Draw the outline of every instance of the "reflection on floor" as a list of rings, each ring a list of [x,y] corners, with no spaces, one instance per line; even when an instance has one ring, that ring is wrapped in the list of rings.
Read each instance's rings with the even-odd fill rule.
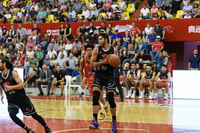
[[[119,102],[119,98],[116,98],[117,104],[117,115],[118,127],[119,133],[172,133],[172,132],[176,133],[193,132],[200,133],[199,119],[200,105],[200,101],[189,100],[185,101],[181,100],[168,101],[162,100],[142,100],[138,99],[126,100],[123,102]],[[99,122],[102,129],[96,130],[90,130],[87,128],[91,121],[92,117],[92,107],[91,98],[67,97],[60,97],[52,96],[54,97],[38,96],[30,96],[31,99],[36,108],[38,113],[44,117],[48,124],[52,129],[54,133],[111,133],[111,116],[106,116],[105,120]],[[12,122],[9,118],[7,112],[6,105],[0,105],[0,133],[26,133]],[[43,133],[44,129],[36,121],[29,117],[23,117],[20,112],[20,116],[24,121],[27,125],[36,131],[36,133]],[[7,118],[4,117],[7,116]]]

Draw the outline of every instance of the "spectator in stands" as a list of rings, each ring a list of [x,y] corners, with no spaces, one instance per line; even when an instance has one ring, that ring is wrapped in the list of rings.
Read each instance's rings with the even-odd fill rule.
[[[22,19],[21,21],[20,17],[16,16],[16,19],[12,22],[15,23],[22,23]]]
[[[29,47],[29,49],[27,49],[26,54],[27,57],[29,58],[33,58],[34,56],[34,52],[32,47]]]
[[[157,20],[156,25],[154,29],[155,33],[160,36],[162,40],[165,39],[165,33],[164,29],[160,26],[159,22]]]
[[[113,13],[110,19],[110,21],[115,21],[119,20],[119,19],[115,13]]]
[[[53,50],[56,50],[57,48],[57,44],[53,38],[51,39],[51,43],[49,43],[47,50],[48,51],[50,51],[50,47],[53,46]]]
[[[67,40],[67,42],[65,46],[65,50],[66,50],[68,54],[69,52],[73,47],[73,46],[70,40]]]
[[[35,22],[32,17],[29,17],[28,21],[26,22],[30,24],[35,23]]]
[[[55,51],[53,44],[52,46],[51,44],[50,49],[51,50],[48,50],[47,56],[48,54],[51,59],[53,55],[54,55],[58,56],[57,55],[56,49]]]
[[[48,45],[50,41],[50,38],[48,37],[48,33],[45,33],[45,35],[42,39],[40,44],[44,50],[46,50]]]
[[[156,40],[153,42],[152,47],[152,52],[151,50],[150,55],[153,61],[155,61],[159,55],[159,54],[161,51],[161,49],[162,51],[164,47],[164,43],[162,41],[161,43],[161,38],[158,34],[156,37]]]
[[[64,2],[62,2],[62,4],[60,8],[61,11],[65,9],[67,9],[66,3]]]
[[[164,5],[165,1],[166,0],[157,0],[156,3],[156,7],[159,8],[160,8]]]
[[[148,50],[148,44],[145,44],[142,39],[139,39],[138,43],[137,44],[137,49],[139,53],[140,56],[143,56],[146,49],[147,52]]]
[[[140,35],[141,32],[139,28],[135,27],[135,23],[133,21],[132,26],[132,28],[130,30],[131,37],[136,35],[136,33],[139,33]]]
[[[140,13],[137,19],[138,20],[144,20],[143,14],[141,13]]]
[[[9,53],[10,54],[12,59],[15,59],[16,55],[16,52],[14,48],[13,49],[13,45],[9,45],[8,47],[7,54]]]
[[[33,47],[31,48],[35,49],[36,43],[33,37],[30,36],[27,41],[26,45],[26,49],[29,49],[29,47]]]
[[[100,0],[98,0],[98,2],[96,6],[98,10],[101,10],[103,7],[103,2]]]
[[[74,77],[79,76],[80,66],[81,65],[77,64],[76,63],[74,71],[72,73],[72,77]]]
[[[39,16],[37,16],[36,19],[35,23],[43,23],[42,18],[41,20]]]
[[[88,7],[84,7],[82,13],[82,15],[86,18],[84,19],[88,19],[90,15],[90,13],[88,9],[86,8]]]
[[[26,56],[24,62],[24,79],[26,79],[28,70],[31,66],[31,59]]]
[[[171,72],[171,68],[170,67],[171,67],[171,64],[170,64],[171,63],[171,57],[168,55],[168,52],[166,50],[163,50],[162,54],[163,54],[163,64],[167,66],[167,68],[170,68],[170,70],[168,69],[168,71],[170,71]],[[169,67],[168,67],[169,66]]]
[[[145,30],[144,30],[147,36],[150,35],[153,28],[153,26],[152,28],[150,23],[147,23],[147,27],[145,27]]]
[[[111,6],[111,7],[113,10],[117,7],[119,6],[116,4],[116,0],[115,2],[114,0]]]
[[[47,53],[43,61],[43,65],[46,64],[48,66],[50,66],[50,59],[48,54]]]
[[[44,95],[43,91],[42,90],[41,85],[47,85],[47,96],[49,96],[50,92],[51,85],[52,79],[52,73],[50,69],[49,70],[47,64],[43,64],[42,69],[40,71],[40,79],[38,81],[38,86],[40,93],[37,95],[40,96]]]
[[[11,25],[11,27],[10,32],[11,32],[13,37],[16,37],[16,30],[14,29],[14,25]]]
[[[65,59],[67,56],[67,52],[65,51],[63,46],[61,46],[58,54],[58,60],[61,56],[61,54],[64,54]]]
[[[157,59],[156,60],[155,65],[156,63],[156,69],[158,73],[160,71],[163,64],[164,60],[162,52],[160,52]]]
[[[119,10],[123,12],[123,10],[124,12],[126,8],[126,4],[124,0],[120,0],[119,5]]]
[[[113,13],[114,15],[115,13],[118,21],[121,16],[121,12],[123,11],[119,10],[119,7],[116,7]]]
[[[20,53],[17,53],[17,57],[15,61],[14,59],[13,66],[16,68],[23,68],[24,64],[24,62],[23,58],[22,58]]]
[[[97,20],[95,19],[98,18],[99,14],[99,9],[98,11],[97,7],[93,7],[95,8],[92,8],[90,14],[91,12],[91,16],[93,20]]]
[[[193,8],[192,11],[193,16],[194,15],[198,13],[199,8],[197,3],[195,3]]]
[[[31,11],[34,7],[35,11],[38,11],[38,4],[37,4],[34,2],[33,2],[31,7]]]
[[[69,9],[69,17],[71,15],[73,19],[76,17],[76,11],[74,9],[70,8]]]
[[[32,8],[30,12],[30,17],[28,18],[33,18],[35,21],[37,16],[38,15],[36,11],[35,12],[35,8]]]
[[[175,10],[175,9],[172,3],[171,2],[167,8],[166,16],[168,19],[172,19],[174,14],[176,13]]]
[[[192,13],[192,8],[193,10],[192,4],[191,6],[190,1],[186,1],[186,5],[182,7],[182,9],[184,12],[185,15],[187,12]]]
[[[167,19],[167,18],[164,11],[163,13],[162,11],[160,19],[163,20]]]
[[[25,50],[23,44],[21,44],[20,43],[19,48],[16,49],[17,53],[18,53],[22,56],[20,57],[24,59],[26,52],[25,54]]]
[[[87,28],[87,31],[89,35],[89,38],[91,42],[92,44],[96,38],[96,27],[94,27],[92,22],[89,23],[89,28]]]
[[[65,29],[63,24],[60,25],[59,34],[59,38],[63,39],[65,33]]]
[[[106,17],[108,17],[108,21],[110,19],[113,13],[113,9],[111,8],[109,9],[108,9],[106,13]]]
[[[105,0],[103,4],[103,5],[107,11],[111,6],[112,4],[112,0]]]
[[[12,37],[12,32],[10,30],[6,39],[6,42],[4,46],[5,46],[7,49],[9,45],[13,45],[14,47],[14,44],[15,40],[13,35]]]
[[[135,49],[133,44],[129,44],[128,47],[128,52],[126,53],[128,53],[127,57],[128,55],[127,59],[124,60],[124,62],[135,63],[137,62],[139,55],[136,49]]]
[[[57,62],[57,57],[54,53],[52,56],[52,59],[51,57],[49,62],[50,64],[50,68],[52,69],[56,68]]]
[[[69,58],[68,56],[66,60],[68,62],[69,66],[66,66],[66,61],[65,64],[65,71],[67,75],[71,75],[69,74],[72,73],[75,67],[76,62],[77,58],[74,56],[72,52],[70,52],[69,54]]]
[[[156,14],[158,11],[158,9],[155,4],[154,4],[151,9],[151,17],[155,16],[153,15]]]
[[[191,19],[192,17],[188,11],[185,16],[184,14],[184,19]]]
[[[41,68],[43,63],[44,53],[44,51],[43,51],[41,46],[39,46],[38,49],[37,53],[36,51],[38,62],[39,60],[39,67]]]
[[[188,70],[199,70],[200,64],[200,56],[198,55],[198,51],[196,48],[193,52],[193,54],[194,55],[190,56],[188,63]]]
[[[143,43],[145,47],[146,53],[149,53],[148,42],[148,35],[144,32],[146,31],[142,31],[142,35],[141,38],[143,41]]]
[[[96,8],[96,2],[95,4],[94,0],[91,0],[91,4],[90,2],[89,7],[90,10],[94,8],[95,6]]]
[[[117,29],[116,29],[114,34],[113,37],[113,44],[115,44],[115,46],[118,42],[121,43],[122,41],[122,37],[120,33],[119,33]]]
[[[34,29],[33,27],[32,31],[36,37],[36,43],[38,43],[40,38],[41,32],[41,31],[37,26],[37,24],[34,24]]]
[[[200,8],[197,13],[197,14],[194,15],[194,18],[200,18]]]
[[[37,78],[37,74],[38,70],[35,63],[32,63],[31,67],[29,69],[27,74],[27,78],[25,82],[31,83],[33,88],[34,86],[35,88],[35,82]]]
[[[155,0],[148,0],[148,3],[150,9],[155,3]]]
[[[131,39],[131,38],[130,34],[128,30],[126,30],[125,33],[125,35],[123,35],[123,43],[121,48],[123,49],[123,47],[129,48],[128,47],[128,45]]]
[[[53,91],[54,93],[54,88],[55,86],[59,86],[60,84],[61,88],[61,92],[60,96],[63,96],[64,86],[66,82],[65,75],[66,74],[62,71],[60,66],[58,64],[56,67],[56,71],[54,73],[54,78],[51,85],[51,95],[54,95]]]
[[[150,13],[149,8],[146,7],[146,4],[144,4],[142,10],[141,8],[140,13],[142,13],[143,17],[146,19],[148,19],[149,11]]]
[[[125,59],[129,58],[128,57],[128,52],[126,47],[123,47],[123,49],[121,49],[120,48],[119,53],[120,51],[119,56],[121,60],[121,62],[125,62]]]
[[[80,1],[79,0],[75,0],[77,1],[73,4],[73,9],[79,14],[81,11],[81,6],[82,6]]]
[[[73,46],[72,50],[75,48],[73,47],[78,47],[76,48],[81,49],[81,45],[82,47],[80,40],[79,42],[78,38],[75,38],[75,40],[72,45]]]
[[[17,33],[18,31],[20,35],[22,38],[22,40],[24,40],[25,36],[26,29],[21,26],[21,24],[19,24],[18,26]]]
[[[22,18],[22,17],[24,13],[21,9],[20,7],[16,15],[17,16],[20,18]]]
[[[84,23],[80,26],[82,27],[79,29],[79,39],[83,41],[84,43],[85,41],[85,37],[84,39],[85,34],[87,31],[87,30]]]
[[[2,46],[2,40],[5,44],[6,43],[6,39],[8,35],[8,30],[7,30],[5,25],[4,24],[3,28],[0,39],[1,44]]]
[[[64,68],[64,64],[66,60],[65,56],[63,52],[62,53],[61,51],[60,56],[58,56],[56,64],[57,62],[57,64],[62,68],[60,69],[64,71],[65,69]]]
[[[74,38],[72,35],[72,30],[69,23],[66,24],[66,25],[64,37],[68,39],[69,40],[75,39]]]
[[[4,16],[7,20],[10,20],[12,18],[12,14],[7,10]]]

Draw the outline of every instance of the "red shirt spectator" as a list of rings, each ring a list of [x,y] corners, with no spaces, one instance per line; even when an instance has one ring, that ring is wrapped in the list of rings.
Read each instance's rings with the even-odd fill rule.
[[[135,23],[133,21],[132,26],[132,28],[130,28],[130,32],[131,36],[135,36],[136,33],[139,33],[140,35],[141,31],[136,27],[135,28]]]
[[[15,68],[22,68],[24,64],[24,60],[21,58],[21,54],[18,53],[17,55],[17,59],[15,60],[14,60],[13,64]]]
[[[160,41],[160,36],[157,36],[156,39],[157,40],[153,42],[152,46],[152,50],[160,51],[161,50],[164,48],[164,43]]]
[[[109,9],[111,7],[112,3],[112,1],[110,0],[106,0],[103,5],[106,9]]]

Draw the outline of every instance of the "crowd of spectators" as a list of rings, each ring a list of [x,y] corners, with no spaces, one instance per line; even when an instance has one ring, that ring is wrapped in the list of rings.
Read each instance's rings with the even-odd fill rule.
[[[184,1],[178,0],[173,0],[175,1],[169,0],[155,0],[157,1],[152,0],[148,0],[148,5],[144,4],[142,9],[140,10],[140,14],[137,19],[139,20],[150,19],[154,20],[163,19],[161,20],[165,19],[182,18],[186,19],[193,18],[200,18],[200,10],[199,5],[200,7],[199,1],[187,0],[182,0]],[[179,15],[180,17],[177,17],[177,13]]]
[[[127,9],[127,5],[131,3],[135,3],[136,7],[138,5],[138,1],[137,0],[131,1],[133,0],[119,0],[121,1],[113,0],[93,0],[89,1],[83,0],[48,0],[50,1],[42,0],[35,0],[31,1],[21,0],[4,0],[4,2],[0,1],[0,17],[1,23],[43,23],[47,22],[47,23],[51,22],[55,23],[60,22],[74,22],[97,21],[107,21],[120,20],[122,12],[126,11]]]

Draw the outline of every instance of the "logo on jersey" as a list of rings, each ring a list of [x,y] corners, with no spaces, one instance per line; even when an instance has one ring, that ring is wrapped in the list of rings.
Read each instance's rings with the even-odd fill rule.
[[[103,54],[102,57],[105,58],[109,56],[107,54]]]
[[[4,85],[11,85],[11,83],[9,82],[5,82]]]

